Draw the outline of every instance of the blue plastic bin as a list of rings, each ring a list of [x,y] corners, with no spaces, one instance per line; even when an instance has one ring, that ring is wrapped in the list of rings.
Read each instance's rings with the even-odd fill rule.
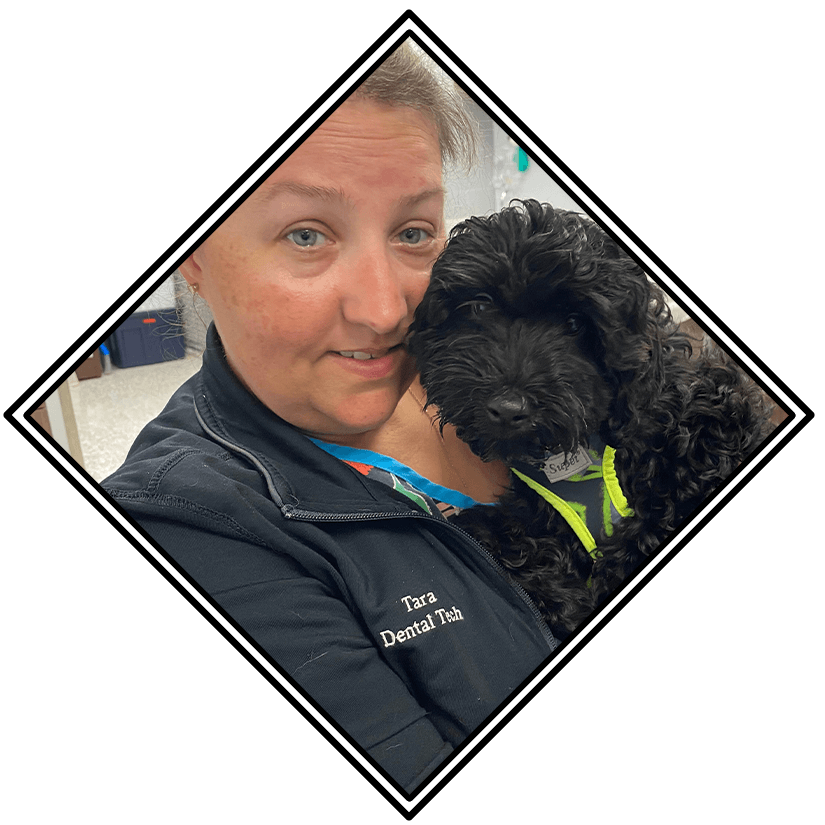
[[[121,368],[145,365],[183,358],[185,353],[183,332],[176,309],[145,311],[133,314],[105,341],[111,353],[112,363]]]

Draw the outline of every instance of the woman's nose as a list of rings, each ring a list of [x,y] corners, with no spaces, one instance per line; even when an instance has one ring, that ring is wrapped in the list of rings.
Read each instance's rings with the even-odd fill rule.
[[[386,251],[373,249],[364,251],[354,259],[351,270],[344,275],[345,281],[342,308],[345,319],[352,324],[367,326],[377,334],[388,334],[396,330],[409,315],[408,297],[405,290],[405,273],[402,266]]]

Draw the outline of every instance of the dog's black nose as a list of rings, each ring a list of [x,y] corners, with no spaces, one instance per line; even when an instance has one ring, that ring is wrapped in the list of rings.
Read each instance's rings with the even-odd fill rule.
[[[530,412],[527,402],[521,395],[514,395],[501,396],[489,401],[486,407],[488,417],[493,423],[505,427],[520,428],[529,424]]]

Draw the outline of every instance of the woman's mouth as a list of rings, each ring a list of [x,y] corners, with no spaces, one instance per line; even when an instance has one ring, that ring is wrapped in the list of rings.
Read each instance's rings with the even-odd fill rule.
[[[342,367],[366,378],[383,378],[393,372],[405,350],[403,344],[398,344],[392,347],[366,350],[347,350],[333,351],[333,356],[338,356],[337,361]]]
[[[380,353],[361,351],[337,351],[338,354],[348,358],[353,358],[356,360],[372,360],[386,354],[389,350],[385,350]]]
[[[374,360],[383,357],[392,352],[404,346],[403,342],[388,347],[365,350],[356,350],[350,351],[348,350],[334,351],[339,355],[361,361]]]

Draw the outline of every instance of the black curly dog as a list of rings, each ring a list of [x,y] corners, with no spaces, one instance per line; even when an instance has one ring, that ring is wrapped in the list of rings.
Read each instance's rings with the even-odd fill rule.
[[[636,263],[604,230],[584,216],[527,200],[486,218],[470,218],[454,228],[446,248],[434,265],[430,287],[418,309],[408,344],[418,363],[428,401],[479,457],[522,466],[540,466],[550,452],[571,455],[580,448],[614,447],[616,477],[633,513],[595,535],[597,549],[590,552],[560,513],[514,475],[512,491],[496,507],[480,506],[463,511],[454,520],[497,556],[514,580],[526,590],[558,638],[565,639],[605,601],[763,440],[769,429],[770,408],[760,390],[721,351],[694,354],[688,337],[674,323],[663,294]]]

